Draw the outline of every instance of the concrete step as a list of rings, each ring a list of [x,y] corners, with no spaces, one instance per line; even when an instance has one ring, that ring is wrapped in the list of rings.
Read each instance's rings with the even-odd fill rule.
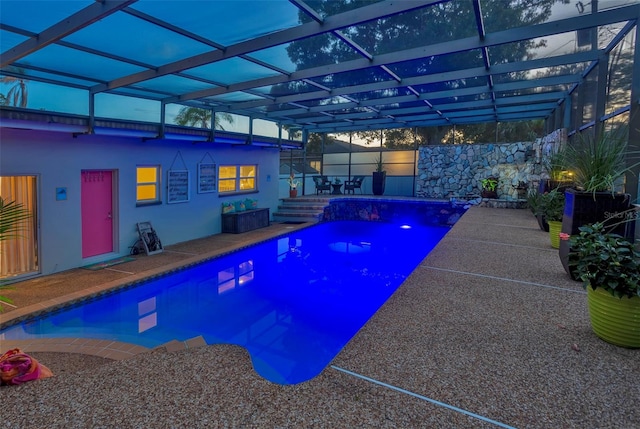
[[[308,197],[286,198],[282,199],[282,204],[278,206],[277,211],[272,214],[273,221],[278,222],[316,222],[320,221],[324,212],[324,208],[330,203],[326,197],[313,197]]]
[[[280,211],[273,213],[272,217],[274,222],[319,222],[322,217],[323,213],[313,212],[308,212],[298,210],[294,211]]]
[[[321,204],[311,202],[307,203],[303,203],[299,204],[288,203],[282,204],[278,206],[278,211],[285,210],[294,210],[313,211],[322,212],[326,206],[326,204]]]
[[[307,196],[292,198],[283,198],[282,200],[284,204],[291,203],[301,204],[310,203],[317,203],[326,205],[329,204],[330,195],[322,196],[323,195],[317,196],[313,195],[311,196]]]

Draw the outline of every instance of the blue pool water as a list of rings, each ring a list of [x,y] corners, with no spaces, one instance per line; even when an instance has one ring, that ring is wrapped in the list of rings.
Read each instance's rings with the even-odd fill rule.
[[[9,339],[76,337],[118,340],[153,347],[175,339],[183,340],[202,335],[208,344],[227,343],[244,346],[250,354],[255,370],[266,379],[283,384],[292,384],[308,380],[320,373],[448,231],[449,227],[412,225],[350,221],[338,221],[319,224],[133,287],[7,328],[0,333],[0,338]]]

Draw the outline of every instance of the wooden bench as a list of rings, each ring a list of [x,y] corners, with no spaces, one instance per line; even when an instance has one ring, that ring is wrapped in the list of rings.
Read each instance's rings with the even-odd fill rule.
[[[221,215],[222,219],[222,233],[232,233],[237,234],[269,226],[269,220],[270,216],[269,212],[269,208],[260,208],[256,209],[252,209],[239,212],[226,213]]]

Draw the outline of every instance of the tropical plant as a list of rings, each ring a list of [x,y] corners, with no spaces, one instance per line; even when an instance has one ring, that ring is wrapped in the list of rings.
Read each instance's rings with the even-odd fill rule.
[[[384,171],[384,164],[382,158],[382,153],[379,153],[378,157],[375,159],[374,163],[375,167],[375,171],[380,173]]]
[[[299,181],[295,179],[295,177],[293,173],[288,177],[288,182],[290,189],[296,189],[299,184]]]
[[[567,151],[565,145],[559,149],[551,153],[543,158],[542,163],[544,169],[548,175],[550,180],[556,182],[566,182],[571,181],[571,173],[569,169],[570,162],[567,158]]]
[[[625,296],[630,298],[634,296],[640,296],[640,254],[629,240],[617,234],[607,233],[602,222],[581,226],[579,234],[568,237],[571,249],[569,264],[574,267],[577,278],[581,280],[585,289],[589,286],[593,289],[602,288],[614,296],[619,298]]]
[[[337,177],[335,177],[333,182],[336,186],[337,185],[341,184],[341,179],[340,179]]]
[[[529,189],[527,193],[527,197],[526,198],[528,207],[535,216],[542,214],[542,194],[535,189]]]
[[[0,196],[0,242],[18,237],[20,232],[24,227],[24,222],[31,217],[31,212],[22,205],[13,201],[7,201]],[[3,303],[13,304],[12,300],[4,296],[0,295],[0,303],[5,302]],[[12,289],[0,281],[0,290],[5,289]],[[0,305],[0,312],[4,311],[2,305]]]
[[[209,129],[211,125],[212,114],[211,110],[193,107],[182,107],[176,116],[175,121],[176,124],[184,126],[197,126],[202,128]],[[234,119],[231,114],[224,112],[217,112],[214,117],[214,128],[224,130],[224,128],[221,124],[221,120],[233,125]]]
[[[562,222],[565,203],[565,194],[557,189],[552,189],[551,191],[541,194],[540,201],[540,211],[548,222],[551,221]]]
[[[627,133],[624,126],[612,132],[602,132],[597,135],[587,132],[580,133],[572,144],[566,148],[566,159],[572,172],[575,185],[578,190],[591,193],[602,192],[616,193],[626,173],[631,171],[638,163],[631,165],[628,160],[638,159],[638,152],[627,152]]]
[[[31,212],[27,209],[24,208],[23,204],[16,203],[15,201],[8,201],[1,197],[0,198],[0,241],[3,241],[14,238],[19,237],[19,233],[24,229],[24,222],[31,217]]]
[[[483,190],[489,191],[492,192],[496,191],[498,183],[498,179],[494,177],[491,177],[493,176],[482,179],[481,178],[481,183]]]
[[[26,108],[28,103],[28,90],[27,85],[28,81],[21,77],[17,77],[7,75],[0,77],[0,83],[6,85],[12,85],[6,95],[2,95],[0,99],[0,104],[5,105],[10,105],[23,108]],[[10,66],[9,70],[17,73],[23,75],[25,74],[23,69]]]

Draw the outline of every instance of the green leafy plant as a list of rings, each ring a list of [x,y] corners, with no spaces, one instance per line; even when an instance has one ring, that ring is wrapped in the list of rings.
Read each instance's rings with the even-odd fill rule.
[[[540,213],[544,215],[547,221],[562,221],[565,203],[565,194],[557,189],[554,189],[546,193],[540,194],[540,198],[539,207]]]
[[[31,217],[30,211],[24,208],[24,206],[13,201],[7,201],[0,196],[0,241],[2,241],[18,237],[20,232],[24,227],[24,222]]]
[[[494,177],[488,177],[486,178],[481,180],[481,183],[483,190],[489,191],[493,192],[496,191],[498,184],[498,179]]]
[[[619,235],[606,232],[602,222],[583,226],[579,228],[579,234],[569,237],[560,237],[569,240],[572,251],[569,255],[569,264],[575,268],[576,275],[583,283],[584,288],[591,286],[594,290],[599,287],[619,298],[625,296],[629,297],[640,296],[640,254],[629,240]]]
[[[334,184],[338,185],[342,183],[340,179],[336,177],[333,182]]]
[[[630,164],[628,160],[638,159],[639,152],[627,152],[627,137],[626,128],[622,127],[612,132],[602,132],[598,135],[586,132],[580,133],[572,144],[566,148],[565,158],[569,168],[572,172],[575,185],[578,190],[593,193],[606,191],[614,193],[626,173],[630,171],[640,163]]]
[[[20,232],[24,229],[25,223],[31,216],[31,212],[23,207],[24,206],[13,201],[7,201],[0,196],[0,242],[20,236]],[[9,298],[0,295],[0,302],[11,304],[14,303]],[[0,281],[0,290],[5,289],[11,289],[11,287],[6,285]],[[2,305],[0,305],[0,312],[3,311]]]
[[[570,169],[570,162],[567,156],[567,150],[565,146],[553,152],[543,158],[542,164],[544,169],[549,177],[549,180],[555,182],[570,182],[572,181]]]
[[[543,200],[542,194],[535,189],[529,189],[526,198],[528,207],[535,216],[542,214],[542,198]]]

